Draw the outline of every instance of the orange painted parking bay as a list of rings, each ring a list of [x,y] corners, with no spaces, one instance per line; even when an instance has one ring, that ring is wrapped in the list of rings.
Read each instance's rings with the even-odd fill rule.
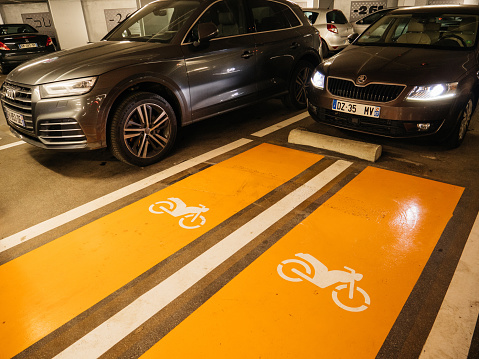
[[[370,358],[375,357],[407,299],[461,197],[463,188],[376,168],[368,167],[262,255],[143,355],[142,358],[179,358],[198,357],[198,353],[209,358]]]
[[[193,175],[120,210],[91,223],[7,263],[0,267],[0,358],[11,358],[72,319],[231,216],[302,172],[320,160],[322,156],[267,144],[263,144]]]

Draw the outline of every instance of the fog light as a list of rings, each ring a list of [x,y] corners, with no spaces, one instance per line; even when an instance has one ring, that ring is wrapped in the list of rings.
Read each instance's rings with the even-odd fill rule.
[[[418,130],[421,131],[425,131],[429,129],[431,125],[429,124],[431,123],[418,123],[417,126]]]

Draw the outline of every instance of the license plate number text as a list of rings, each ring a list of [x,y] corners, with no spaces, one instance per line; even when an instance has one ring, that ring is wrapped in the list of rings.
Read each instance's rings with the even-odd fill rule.
[[[332,109],[337,111],[369,117],[379,118],[380,114],[380,107],[376,106],[371,106],[357,103],[353,103],[344,101],[340,101],[335,99],[333,101]]]
[[[6,110],[6,119],[13,123],[23,127],[25,126],[23,115],[20,114],[9,110]]]

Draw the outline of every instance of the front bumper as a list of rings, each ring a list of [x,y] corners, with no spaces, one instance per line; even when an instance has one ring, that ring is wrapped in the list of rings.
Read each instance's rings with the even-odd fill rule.
[[[94,149],[106,146],[104,127],[99,118],[99,109],[105,95],[91,92],[85,95],[50,99],[40,99],[38,86],[29,86],[5,81],[0,90],[2,107],[8,125],[14,135],[35,146],[48,149],[69,150]]]
[[[454,110],[456,99],[452,99],[440,101],[419,103],[405,100],[405,96],[410,91],[407,87],[396,100],[385,102],[370,102],[336,96],[325,90],[312,89],[309,94],[308,103],[308,110],[311,116],[315,121],[341,128],[353,130],[359,132],[395,138],[407,138],[429,136],[435,135],[445,137],[453,128],[456,118]],[[333,110],[333,99],[373,106],[380,107],[380,117],[376,118],[347,113]]]

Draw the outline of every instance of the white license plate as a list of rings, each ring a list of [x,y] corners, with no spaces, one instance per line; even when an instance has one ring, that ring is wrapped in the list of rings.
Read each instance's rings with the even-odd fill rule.
[[[334,99],[333,102],[332,109],[337,111],[364,116],[378,118],[380,117],[380,107],[376,106],[371,106],[362,104],[343,101],[338,100]]]
[[[7,109],[5,111],[7,120],[8,120],[13,123],[23,127],[25,126],[23,115],[20,114]]]
[[[24,44],[20,44],[18,45],[20,49],[29,48],[38,47],[37,43],[26,43]]]

